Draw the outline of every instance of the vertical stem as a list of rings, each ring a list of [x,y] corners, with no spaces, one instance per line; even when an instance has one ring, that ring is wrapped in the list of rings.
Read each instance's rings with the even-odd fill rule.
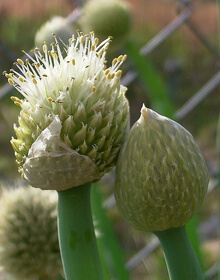
[[[171,280],[202,280],[204,279],[202,274],[201,269],[196,256],[194,252],[188,237],[186,231],[185,227],[178,228],[174,228],[159,232],[154,232],[157,237],[159,238],[165,257],[169,274]]]
[[[65,280],[99,280],[103,279],[97,246],[92,217],[90,201],[90,184],[86,184],[81,186],[58,192],[58,231],[61,254],[65,276]]]

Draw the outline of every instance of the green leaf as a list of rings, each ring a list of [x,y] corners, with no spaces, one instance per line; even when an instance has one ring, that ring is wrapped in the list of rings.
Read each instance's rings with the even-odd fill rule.
[[[187,223],[186,227],[187,233],[193,248],[196,255],[200,264],[201,269],[204,273],[204,265],[202,256],[201,251],[201,243],[197,232],[197,228],[198,222],[196,216],[195,216]]]
[[[92,186],[91,198],[92,202],[92,210],[94,218],[95,226],[98,233],[97,241],[99,249],[99,252],[102,264],[104,259],[105,263],[105,267],[103,269],[105,275],[105,280],[113,279],[128,280],[130,279],[128,272],[125,267],[123,256],[123,253],[117,240],[116,236],[114,232],[111,224],[108,218],[105,210],[102,205],[102,201],[101,196],[99,189],[99,185],[97,184]],[[107,274],[106,268],[109,270]]]
[[[150,101],[152,109],[161,114],[167,117],[172,118],[174,115],[175,110],[173,105],[167,93],[166,85],[161,77],[154,68],[148,59],[142,55],[141,55],[138,47],[134,41],[129,40],[126,45],[126,51],[130,60],[132,61],[135,68],[144,85],[146,94],[147,94]]]

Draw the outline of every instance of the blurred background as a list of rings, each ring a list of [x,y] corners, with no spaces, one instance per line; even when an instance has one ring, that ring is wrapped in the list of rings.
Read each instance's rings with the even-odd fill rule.
[[[111,62],[112,57],[127,53],[129,57],[123,67],[123,76],[122,83],[128,87],[127,96],[130,102],[131,118],[131,126],[139,117],[141,108],[143,103],[163,114],[175,119],[191,132],[205,157],[211,177],[208,195],[198,215],[189,227],[189,231],[201,263],[207,279],[218,279],[219,244],[218,231],[219,196],[218,157],[217,129],[220,110],[220,35],[219,24],[220,0],[126,0],[131,18],[129,28],[121,43],[110,48],[111,53],[108,58]],[[37,45],[35,35],[42,25],[54,16],[60,16],[66,18],[73,29],[80,28],[83,32],[80,17],[86,1],[62,0],[0,0],[0,72],[9,71],[16,59],[23,56],[22,50],[28,51]],[[114,172],[110,172],[99,184],[104,208],[111,224],[130,275],[131,279],[162,280],[168,278],[165,262],[159,245],[152,235],[135,231],[122,220],[114,204],[114,200],[112,196],[114,184]],[[19,108],[10,100],[10,96],[19,94],[7,84],[7,79],[1,74],[0,79],[0,180],[12,184],[20,179],[15,162],[13,151],[10,145],[10,139],[14,135],[13,124],[17,122]],[[111,279],[122,279],[116,277]]]

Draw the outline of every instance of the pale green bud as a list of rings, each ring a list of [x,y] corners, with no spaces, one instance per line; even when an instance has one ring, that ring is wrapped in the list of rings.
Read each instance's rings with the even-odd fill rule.
[[[199,209],[206,195],[209,177],[207,167],[200,151],[191,134],[179,124],[170,119],[160,115],[153,111],[143,106],[140,119],[133,125],[125,143],[121,150],[116,169],[116,177],[115,196],[118,208],[122,215],[131,225],[140,230],[154,232],[184,226]]]
[[[1,197],[0,206],[0,264],[4,273],[6,273],[17,279],[28,280],[36,279],[53,280],[57,280],[60,272],[62,273],[62,266],[58,242],[57,225],[57,197],[56,193],[51,191],[46,192],[25,186],[14,189],[5,189]]]
[[[54,17],[42,25],[36,33],[35,38],[35,46],[40,47],[43,45],[44,41],[46,41],[48,45],[49,44],[53,42],[54,42],[54,37],[53,39],[52,33],[55,33],[57,37],[61,39],[64,43],[68,43],[69,38],[71,37],[74,32],[72,26],[68,23],[67,19],[59,16],[54,16]]]
[[[20,73],[14,70],[9,74],[5,74],[9,81],[24,97],[24,101],[16,97],[11,98],[15,104],[22,107],[18,121],[19,125],[14,127],[17,138],[12,138],[11,143],[15,152],[16,160],[19,166],[19,171],[22,175],[32,186],[47,189],[63,190],[89,182],[97,181],[116,164],[117,157],[127,131],[129,120],[129,109],[127,100],[125,96],[126,88],[119,83],[122,72],[119,67],[127,57],[122,55],[112,61],[112,66],[106,68],[105,56],[109,45],[110,37],[100,44],[92,31],[89,35],[78,34],[78,38],[70,38],[65,54],[61,53],[58,41],[49,51],[46,44],[43,45],[43,55],[38,48],[34,50],[34,58],[30,58],[31,62],[18,59],[16,63]]]
[[[109,35],[113,36],[114,39],[113,44],[118,44],[122,43],[124,39],[128,34],[130,30],[131,24],[131,19],[132,17],[130,8],[126,2],[119,0],[113,0],[109,1],[103,0],[91,0],[87,1],[83,8],[81,17],[80,21],[81,27],[84,32],[88,32],[93,29],[97,35],[100,39],[104,39]]]

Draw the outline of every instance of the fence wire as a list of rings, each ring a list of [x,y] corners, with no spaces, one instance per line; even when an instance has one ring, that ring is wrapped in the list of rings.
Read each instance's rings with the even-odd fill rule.
[[[144,46],[140,50],[140,54],[147,56],[157,48],[160,44],[166,40],[177,30],[184,25],[188,27],[200,41],[209,51],[212,56],[218,61],[220,60],[220,54],[217,47],[211,44],[208,38],[203,33],[198,26],[191,21],[191,16],[193,15],[194,11],[192,7],[192,1],[188,0],[179,0],[177,3],[177,17],[172,21]],[[181,120],[187,116],[191,112],[206,98],[207,98],[220,83],[220,71],[219,71],[211,77],[197,92],[193,94],[189,100],[178,109],[174,115],[175,119]],[[159,246],[159,242],[157,238],[153,238],[151,242],[135,254],[126,264],[126,268],[130,271],[134,269],[155,251]],[[209,193],[213,191],[219,184],[217,173],[218,168],[216,167],[210,171],[211,176],[215,178],[210,181],[209,188]],[[137,78],[137,73],[131,70],[122,77],[122,84],[127,86]],[[213,279],[218,273],[218,264],[216,263],[205,272],[205,280]],[[0,90],[0,100],[7,95],[11,91],[13,87],[6,83]],[[113,193],[104,203],[104,208],[109,209],[116,205]],[[72,23],[80,14],[80,9],[76,9],[66,18]]]

